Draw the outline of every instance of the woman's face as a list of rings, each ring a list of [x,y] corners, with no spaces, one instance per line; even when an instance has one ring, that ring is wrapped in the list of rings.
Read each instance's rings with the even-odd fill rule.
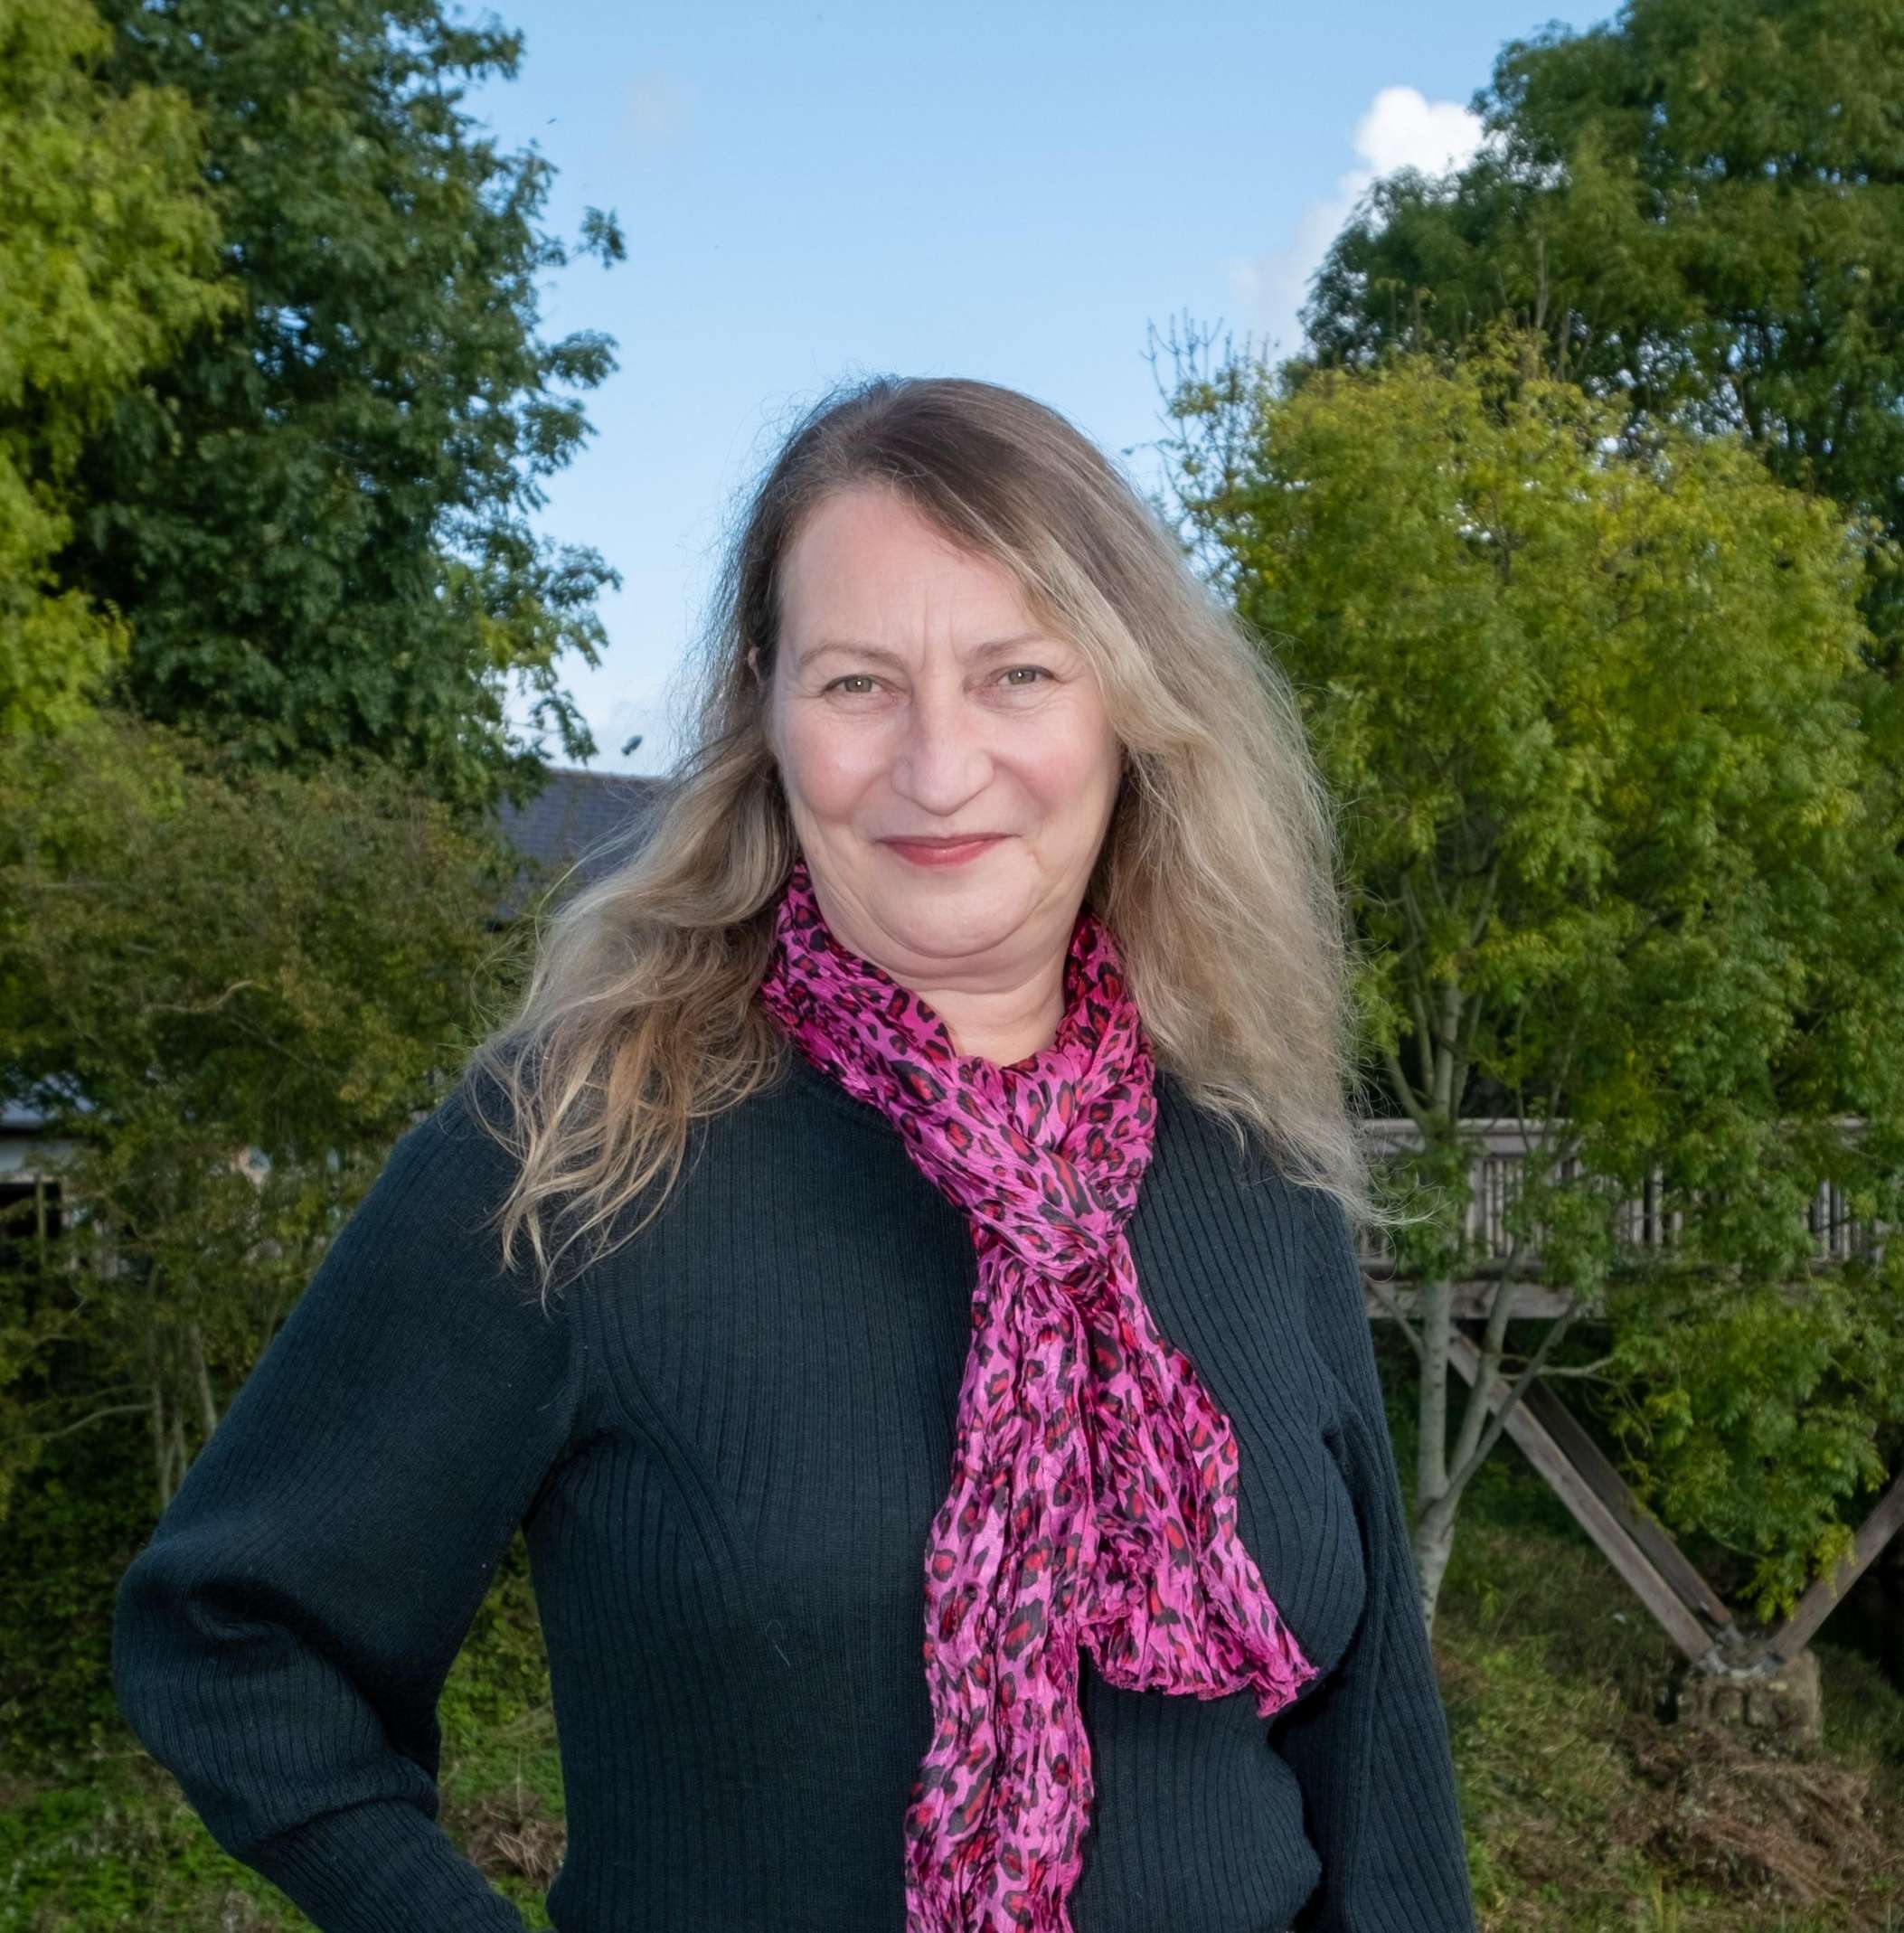
[[[862,487],[834,495],[807,519],[785,558],[781,631],[775,665],[769,729],[796,831],[823,914],[836,938],[910,988],[1001,993],[1041,979],[1064,954],[1117,799],[1123,759],[1089,662],[1060,638],[1042,635],[1004,569],[954,549],[889,491]],[[891,843],[896,837],[956,834],[999,835],[961,863],[919,864]]]

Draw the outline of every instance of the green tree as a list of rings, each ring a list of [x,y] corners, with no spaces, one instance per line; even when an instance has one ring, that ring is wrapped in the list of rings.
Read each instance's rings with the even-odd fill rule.
[[[1603,395],[1627,389],[1636,421],[1667,415],[1705,430],[1744,435],[1782,482],[1825,493],[1904,536],[1904,12],[1891,0],[1628,0],[1613,20],[1578,33],[1559,24],[1505,45],[1472,105],[1492,138],[1469,165],[1441,181],[1409,170],[1377,183],[1320,268],[1305,318],[1314,363],[1364,363],[1385,343],[1457,342],[1490,317],[1507,313],[1547,332],[1559,372]],[[1878,655],[1896,676],[1904,666],[1904,581],[1886,571],[1866,584],[1864,606]]]
[[[209,191],[201,177],[201,127],[186,99],[174,90],[141,87],[116,93],[96,77],[112,36],[85,0],[12,0],[0,14],[0,735],[56,729],[79,715],[127,646],[123,627],[81,589],[59,584],[51,563],[71,533],[72,471],[83,443],[117,399],[169,352],[184,331],[219,314],[231,297],[216,282],[215,226]]]
[[[261,765],[310,768],[349,748],[372,752],[460,807],[522,795],[543,772],[541,749],[514,740],[504,714],[512,678],[534,691],[533,720],[577,759],[596,749],[556,670],[565,650],[595,664],[604,635],[593,599],[616,576],[594,552],[541,540],[527,521],[589,430],[578,396],[615,369],[609,338],[586,330],[549,344],[537,335],[539,275],[569,260],[567,246],[537,226],[552,169],[536,150],[504,156],[458,106],[466,79],[516,71],[522,39],[494,25],[454,25],[436,0],[103,0],[118,38],[103,75],[119,90],[172,86],[194,101],[209,130],[205,175],[221,194],[223,266],[242,303],[118,403],[79,465],[87,501],[61,565],[70,582],[124,611],[133,642],[113,694],[154,721],[182,724]],[[588,211],[580,249],[610,262],[625,252],[614,217]]]
[[[27,1229],[12,1231],[19,1268],[0,1277],[0,1497],[53,1436],[132,1411],[147,1419],[161,1507],[398,1135],[466,1061],[478,1014],[519,963],[485,924],[514,865],[501,842],[460,829],[450,809],[374,759],[348,754],[332,769],[295,774],[257,768],[165,727],[105,710],[57,736],[0,742],[0,1089],[47,1112],[40,1139],[71,1146],[61,1193],[74,1221],[42,1249]]]
[[[1822,1180],[1842,1183],[1863,1214],[1904,1221],[1904,976],[1897,957],[1898,866],[1859,708],[1871,681],[1856,601],[1868,550],[1883,540],[1826,500],[1777,486],[1739,440],[1658,424],[1637,433],[1618,407],[1542,373],[1537,340],[1494,327],[1463,356],[1390,352],[1370,371],[1320,370],[1292,387],[1245,362],[1178,385],[1177,495],[1239,607],[1294,678],[1342,819],[1362,960],[1358,989],[1368,1053],[1424,1145],[1395,1174],[1424,1217],[1397,1238],[1398,1259],[1419,1293],[1405,1329],[1421,1361],[1417,1552],[1430,1620],[1465,1486],[1500,1434],[1480,1392],[1549,1372],[1568,1327],[1598,1297],[1614,1329],[1608,1373],[1626,1376],[1632,1474],[1681,1529],[1697,1524],[1749,1554],[1759,1606],[1784,1603],[1850,1541],[1843,1509],[1884,1476],[1879,1435],[1904,1418],[1904,1254],[1814,1273],[1805,1210]],[[1472,1116],[1517,1115],[1532,1146],[1505,1261],[1477,1255],[1466,1231]],[[1453,1425],[1447,1387],[1454,1283],[1494,1275],[1478,1385]],[[1537,1231],[1539,1278],[1574,1299],[1508,1370],[1509,1311]],[[1621,1209],[1650,1184],[1682,1230],[1668,1249],[1636,1252],[1621,1240]]]

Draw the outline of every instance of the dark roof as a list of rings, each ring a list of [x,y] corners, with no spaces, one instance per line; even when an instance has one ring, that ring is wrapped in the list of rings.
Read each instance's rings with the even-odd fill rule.
[[[504,800],[497,809],[500,829],[527,863],[491,919],[495,925],[519,914],[527,898],[560,877],[572,864],[575,870],[563,885],[564,893],[601,875],[627,850],[618,836],[642,823],[667,782],[662,778],[554,767],[544,787],[521,809]]]

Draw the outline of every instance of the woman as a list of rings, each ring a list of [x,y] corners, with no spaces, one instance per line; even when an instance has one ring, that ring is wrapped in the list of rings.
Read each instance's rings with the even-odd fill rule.
[[[1286,685],[1098,451],[1042,405],[976,381],[875,381],[813,411],[759,486],[720,589],[695,749],[636,849],[553,919],[521,1004],[433,1115],[400,1142],[119,1586],[113,1664],[122,1708],[222,1843],[336,1933],[521,1925],[438,1824],[438,1694],[499,1559],[523,1526],[550,1658],[569,1838],[547,1909],[563,1933],[927,1928],[1437,1933],[1474,1924],[1445,1726],[1419,1610],[1350,1228],[1372,1213],[1345,1099],[1344,972],[1328,812]]]

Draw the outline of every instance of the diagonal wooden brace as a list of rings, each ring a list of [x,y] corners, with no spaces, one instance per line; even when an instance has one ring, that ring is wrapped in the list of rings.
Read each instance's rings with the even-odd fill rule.
[[[1509,1412],[1504,1429],[1683,1655],[1702,1670],[1724,1669],[1732,1663],[1744,1642],[1730,1613],[1657,1523],[1645,1515],[1627,1486],[1586,1433],[1537,1381]],[[1472,1386],[1480,1375],[1481,1350],[1469,1337],[1456,1331],[1450,1340],[1450,1362]],[[1498,1375],[1488,1400],[1491,1413],[1499,1410],[1506,1387]]]
[[[1799,1599],[1790,1617],[1772,1635],[1768,1648],[1781,1659],[1791,1659],[1805,1646],[1843,1595],[1904,1525],[1904,1475],[1894,1481],[1855,1534],[1852,1551],[1831,1576],[1816,1579]]]

